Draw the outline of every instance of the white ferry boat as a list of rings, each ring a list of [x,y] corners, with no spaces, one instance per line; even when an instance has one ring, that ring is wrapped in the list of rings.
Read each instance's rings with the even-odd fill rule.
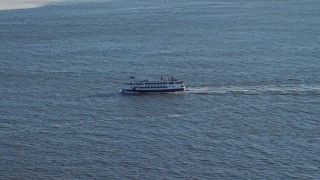
[[[122,83],[122,92],[135,92],[139,93],[156,92],[170,92],[183,91],[185,90],[184,81],[175,77],[163,78],[162,75],[160,79],[150,80],[147,78],[141,78],[133,76],[131,76],[129,81],[124,83]]]

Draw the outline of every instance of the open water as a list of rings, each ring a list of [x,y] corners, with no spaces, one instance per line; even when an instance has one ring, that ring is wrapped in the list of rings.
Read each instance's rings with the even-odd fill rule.
[[[320,0],[192,0],[108,0],[64,2],[33,9],[0,11],[0,179],[320,179],[320,30]],[[183,77],[188,90],[184,93],[129,95],[119,93],[121,82],[135,74],[154,76],[165,75]]]

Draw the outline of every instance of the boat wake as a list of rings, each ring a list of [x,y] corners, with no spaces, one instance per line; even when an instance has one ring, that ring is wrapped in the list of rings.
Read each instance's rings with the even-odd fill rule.
[[[186,89],[186,93],[193,94],[210,94],[214,95],[231,94],[255,95],[309,95],[320,95],[320,84],[318,85],[264,85],[242,86],[226,86],[198,87],[191,87]]]

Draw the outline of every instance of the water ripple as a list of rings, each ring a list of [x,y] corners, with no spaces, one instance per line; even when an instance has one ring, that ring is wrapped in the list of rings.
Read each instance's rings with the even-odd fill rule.
[[[254,95],[320,95],[320,85],[317,84],[313,85],[306,85],[300,84],[302,85],[268,85],[246,86],[225,86],[197,87],[193,87],[187,88],[186,92],[190,94],[211,94],[215,95],[228,94],[233,94]]]

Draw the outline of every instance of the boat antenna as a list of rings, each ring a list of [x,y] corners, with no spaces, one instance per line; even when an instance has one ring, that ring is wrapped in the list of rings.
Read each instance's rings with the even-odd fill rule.
[[[139,71],[139,68],[134,68],[133,74],[134,76],[138,76],[139,72],[138,74]]]

